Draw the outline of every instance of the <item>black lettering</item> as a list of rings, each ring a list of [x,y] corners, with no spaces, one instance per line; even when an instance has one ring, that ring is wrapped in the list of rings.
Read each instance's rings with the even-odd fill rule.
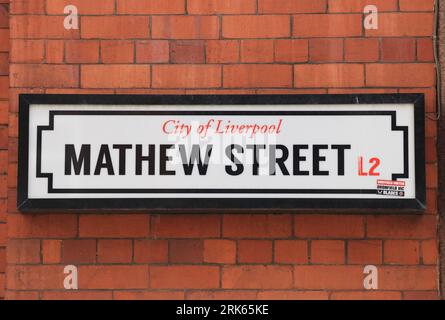
[[[75,146],[72,144],[68,144],[70,145],[65,145],[65,175],[72,175],[72,167],[73,165],[75,175],[80,175],[83,166],[83,175],[90,175],[91,151],[91,145],[82,144],[80,151],[78,159],[76,156]]]
[[[194,165],[197,161],[198,170],[200,175],[206,175],[208,169],[209,161],[212,151],[213,145],[209,145],[206,147],[206,151],[205,155],[204,164],[202,162],[200,152],[200,145],[193,145],[192,148],[190,158],[188,158],[185,149],[185,145],[179,145],[179,149],[181,156],[185,175],[192,175],[193,171]]]
[[[233,153],[233,149],[240,153],[244,153],[244,149],[239,145],[233,144],[226,147],[226,156],[236,165],[236,169],[234,170],[233,170],[231,165],[229,165],[225,166],[226,173],[232,176],[236,176],[242,174],[244,170],[244,167],[238,158],[237,159]]]
[[[320,171],[320,162],[322,162],[326,161],[326,157],[320,155],[320,150],[328,149],[330,147],[327,145],[314,145],[313,148],[313,175],[316,176],[325,176],[329,175],[329,171]]]
[[[174,145],[160,145],[160,175],[174,175],[177,173],[173,170],[166,170],[167,162],[172,160],[172,158],[171,156],[167,156],[167,150],[174,148]]]
[[[132,149],[132,145],[124,144],[115,144],[114,146],[113,144],[113,149],[117,149],[119,152],[119,175],[125,175],[126,173],[126,151],[130,149]]]
[[[101,145],[95,170],[94,175],[100,175],[102,169],[106,169],[108,173],[108,175],[114,175],[114,170],[111,157],[110,151],[108,145]]]
[[[136,146],[135,167],[135,171],[136,175],[142,175],[142,165],[144,161],[148,161],[148,175],[154,175],[155,173],[155,145],[152,144],[148,145],[148,155],[146,156],[143,155],[143,146],[139,144]]]
[[[337,150],[338,156],[338,175],[340,176],[344,176],[345,172],[345,150],[349,150],[351,149],[351,145],[332,145],[331,148],[335,150]]]
[[[293,175],[302,176],[307,176],[310,174],[309,171],[302,171],[300,168],[300,163],[306,161],[307,158],[305,156],[301,156],[300,153],[301,150],[305,150],[309,149],[309,145],[294,145],[293,148],[293,154],[294,152],[293,161]]]

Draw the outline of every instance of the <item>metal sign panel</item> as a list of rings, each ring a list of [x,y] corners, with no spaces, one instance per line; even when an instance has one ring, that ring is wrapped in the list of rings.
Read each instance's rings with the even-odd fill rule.
[[[423,95],[412,94],[378,95],[180,96],[64,95],[20,95],[20,122],[18,204],[20,210],[47,209],[220,209],[383,208],[422,209],[425,205],[424,112]]]

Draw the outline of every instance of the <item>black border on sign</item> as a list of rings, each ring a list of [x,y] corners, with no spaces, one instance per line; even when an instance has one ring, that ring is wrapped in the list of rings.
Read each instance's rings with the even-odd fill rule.
[[[282,210],[305,209],[402,209],[420,212],[425,208],[426,192],[425,188],[424,109],[424,94],[379,94],[345,95],[178,95],[67,95],[21,94],[19,98],[19,149],[17,208],[22,211],[48,210],[52,209],[83,210],[111,209],[120,210],[174,210],[179,212],[187,210],[227,210],[264,209],[278,211]],[[415,104],[415,159],[416,199],[331,199],[303,198],[299,199],[289,198],[272,199],[264,198],[174,198],[147,199],[142,198],[102,199],[28,199],[29,105],[34,104],[45,104],[74,105],[79,104],[102,105],[245,105],[289,105],[348,104],[352,105],[363,104],[389,104]],[[404,174],[394,174],[393,177],[402,177],[408,172],[408,150],[407,128],[397,126],[395,112],[363,111],[358,112],[351,110],[343,113],[353,115],[374,114],[391,116],[392,130],[404,131]],[[222,113],[235,114],[244,114],[249,113],[267,115],[278,114],[273,111],[217,111],[213,112],[203,111],[181,111],[176,114],[218,114]],[[51,130],[54,116],[58,114],[79,114],[80,111],[52,111],[50,115],[50,125],[39,127],[39,134],[44,130]],[[221,193],[255,193],[254,189],[248,191],[242,190],[226,190]],[[344,190],[340,193],[367,193],[375,190]],[[172,114],[176,111],[142,111],[143,113],[158,114]],[[42,177],[48,178],[49,188],[54,191],[52,187],[52,174],[42,173]],[[61,190],[65,193],[88,192],[88,189],[75,191]],[[323,114],[340,115],[335,111],[324,111]],[[296,193],[271,190],[265,193]],[[195,193],[200,190],[181,190],[185,193]],[[303,113],[296,111],[284,111],[285,114]],[[317,110],[305,112],[309,115],[317,114]],[[161,193],[178,193],[176,189]],[[220,193],[215,190],[207,191],[201,193]],[[308,191],[296,190],[300,193],[308,193]],[[97,111],[85,111],[92,114]]]

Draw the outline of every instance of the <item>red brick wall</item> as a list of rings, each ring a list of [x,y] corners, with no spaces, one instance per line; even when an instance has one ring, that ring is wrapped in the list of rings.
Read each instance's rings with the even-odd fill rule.
[[[9,157],[7,188],[8,234],[7,299],[95,298],[114,299],[141,298],[176,298],[181,299],[218,298],[258,298],[321,299],[382,298],[387,299],[438,298],[436,229],[437,225],[437,185],[436,122],[426,120],[427,174],[427,211],[421,216],[395,215],[390,212],[386,215],[294,214],[225,215],[216,213],[196,215],[110,214],[47,213],[31,215],[20,214],[16,209],[17,133],[17,95],[26,92],[53,93],[149,93],[153,94],[230,93],[369,93],[422,92],[426,93],[426,111],[432,116],[435,110],[435,81],[432,46],[433,0],[231,0],[12,0],[10,6],[11,63],[10,68]],[[379,11],[379,30],[364,30],[361,12],[367,3],[377,4]],[[80,16],[80,30],[65,30],[63,26],[63,7],[70,4],[78,5]],[[79,266],[79,291],[63,290],[63,267],[69,264]],[[377,265],[379,273],[379,291],[365,291],[363,287],[363,267],[369,264]],[[4,254],[4,224],[0,224],[0,273]],[[0,197],[5,198],[7,180],[2,176]],[[2,112],[0,133],[6,130],[6,116]],[[7,161],[1,160],[2,175]],[[6,139],[2,139],[0,147],[6,148]],[[3,209],[0,222],[6,220]]]
[[[6,219],[7,195],[7,182],[8,160],[8,129],[9,107],[8,101],[9,89],[9,81],[8,77],[9,69],[9,33],[8,6],[9,0],[1,0],[0,3],[0,299],[4,299],[5,291],[6,253],[7,236]]]

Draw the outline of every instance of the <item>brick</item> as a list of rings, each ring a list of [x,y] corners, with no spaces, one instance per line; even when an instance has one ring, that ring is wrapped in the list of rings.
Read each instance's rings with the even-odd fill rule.
[[[397,216],[369,216],[367,219],[367,236],[370,238],[394,238],[421,239],[436,238],[436,228],[437,222],[436,217],[427,215],[419,216],[413,216],[399,215]]]
[[[222,19],[222,33],[224,38],[271,38],[290,37],[290,20],[288,16],[274,15],[244,15],[242,16],[224,16]]]
[[[215,88],[221,86],[221,67],[212,65],[155,65],[153,68],[153,88]]]
[[[0,124],[8,124],[9,118],[9,105],[8,101],[0,101]]]
[[[8,127],[0,127],[0,149],[6,150],[8,146]],[[0,191],[0,197],[5,197],[5,192],[3,189],[1,193]],[[6,185],[0,184],[0,190],[8,186]],[[5,177],[1,177],[0,175],[0,180],[1,180],[5,181]]]
[[[225,88],[284,88],[292,86],[292,66],[288,65],[268,64],[254,64],[250,65],[225,65],[223,69],[224,85]]]
[[[269,215],[257,214],[255,215],[224,215],[223,220],[223,236],[233,238],[284,238],[292,236],[292,223],[290,215]]]
[[[187,0],[187,10],[188,14],[243,14],[256,13],[256,0],[234,0],[230,1],[222,0]]]
[[[144,289],[148,288],[149,282],[149,276],[148,267],[140,265],[126,266],[121,266],[110,265],[106,266],[79,266],[79,289],[98,289],[96,290],[103,289]]]
[[[150,269],[150,282],[151,288],[158,289],[204,289],[219,288],[219,275],[220,277],[219,267],[209,266],[152,266]]]
[[[367,0],[328,0],[329,12],[362,12],[367,5],[371,4],[377,6],[379,12],[392,11],[398,11],[398,4],[397,0],[373,0],[372,3]]]
[[[64,51],[65,45],[63,40],[47,40],[46,43],[46,49],[45,51],[46,55],[45,59],[46,63],[63,63],[64,61]]]
[[[353,37],[362,35],[362,16],[358,14],[307,14],[303,15],[297,15],[293,17],[293,31],[292,33],[294,37]]]
[[[169,246],[169,263],[203,263],[203,240],[171,240]]]
[[[294,266],[294,286],[298,289],[324,290],[329,287],[332,290],[359,290],[363,289],[363,268],[360,266]]]
[[[5,151],[0,151],[0,174],[7,174],[8,168],[8,153],[5,149]],[[1,219],[0,219],[1,222],[3,220]],[[8,177],[9,179],[9,176]],[[9,186],[9,183],[8,184]]]
[[[180,291],[115,291],[113,294],[115,300],[184,300],[184,292]]]
[[[42,292],[42,300],[100,300],[112,300],[113,296],[112,291],[74,291],[70,291]]]
[[[309,51],[310,61],[317,62],[339,62],[343,60],[343,39],[313,39],[309,41]]]
[[[422,260],[421,260],[423,264],[427,264],[436,265],[438,262],[438,250],[439,252],[438,245],[436,241],[437,240],[426,240],[421,242],[421,254]]]
[[[117,14],[126,14],[137,15],[142,14],[146,15],[153,14],[185,14],[185,9],[184,0],[171,0],[167,1],[163,0],[117,0]]]
[[[426,182],[427,188],[430,188],[434,189],[438,188],[438,168],[436,164],[427,164],[426,169]]]
[[[274,252],[275,263],[284,264],[304,264],[308,263],[308,245],[307,241],[301,240],[276,240],[275,243],[275,254]]]
[[[4,273],[6,270],[6,264],[7,260],[6,255],[6,248],[0,248],[0,273]]]
[[[395,292],[389,291],[391,292],[371,291],[345,291],[343,292],[333,292],[331,295],[331,300],[401,300],[402,296],[400,292]]]
[[[132,261],[133,251],[132,240],[98,240],[98,263],[131,263]]]
[[[345,39],[345,60],[348,62],[375,62],[379,60],[379,43],[378,39],[370,39],[363,38],[361,39]]]
[[[0,299],[2,299],[3,300],[5,296],[5,290],[6,286],[5,283],[6,283],[5,278],[6,278],[5,274],[0,274]]]
[[[63,242],[62,257],[62,263],[69,264],[77,264],[94,263],[96,260],[96,240],[81,240],[75,239],[77,240],[66,240]]]
[[[11,41],[11,45],[10,62],[15,63],[42,63],[44,60],[44,42],[41,40],[23,40],[15,39]]]
[[[8,291],[6,294],[6,299],[9,300],[38,300],[39,298],[39,292],[25,291]]]
[[[103,63],[133,63],[135,58],[135,52],[134,45],[133,41],[111,40],[101,41],[100,48],[101,46],[101,59]]]
[[[65,47],[65,56],[66,62],[71,63],[99,63],[99,42],[95,41],[89,41],[81,40],[79,41],[70,41],[66,42]]]
[[[134,245],[134,259],[136,263],[166,263],[168,260],[168,241],[162,240],[135,240]]]
[[[321,291],[259,291],[258,294],[258,300],[329,300],[329,293]]]
[[[439,292],[435,291],[409,291],[407,292],[403,292],[403,296],[404,300],[440,300]]]
[[[206,63],[225,63],[238,62],[240,53],[239,46],[239,42],[235,40],[208,40],[206,44]]]
[[[381,42],[381,60],[385,62],[409,62],[415,60],[416,50],[416,44],[414,39],[404,38],[384,38]]]
[[[143,88],[150,87],[150,70],[149,66],[143,65],[81,65],[81,84],[82,88]]]
[[[361,216],[349,216],[345,215],[341,216],[335,215],[300,215],[295,217],[295,235],[298,237],[331,238],[360,238],[364,236],[364,218]]]
[[[427,13],[380,13],[379,16],[378,29],[370,29],[365,31],[366,36],[379,37],[405,37],[414,36],[418,37],[423,36],[431,36],[433,33],[433,23],[434,19],[433,14]]]
[[[160,40],[152,40],[148,41],[140,41],[136,42],[136,63],[160,63],[169,61],[169,46],[168,41]]]
[[[205,63],[205,43],[201,40],[183,40],[181,41],[172,41],[170,44],[170,58],[172,63]]]
[[[417,60],[421,62],[433,62],[434,60],[434,56],[433,41],[430,39],[418,39],[417,42]]]
[[[9,264],[33,264],[40,263],[40,240],[21,240],[11,239],[8,241],[7,260]]]
[[[215,239],[205,239],[204,242],[204,262],[210,263],[233,264],[236,262],[236,242],[231,240]]]
[[[152,39],[215,39],[219,38],[219,24],[218,17],[214,16],[152,16]]]
[[[348,255],[347,262],[349,264],[382,264],[382,256],[383,248],[382,241],[378,240],[351,240],[347,242],[347,251]]]
[[[345,245],[344,241],[336,240],[313,240],[311,243],[311,264],[345,264]]]
[[[82,18],[81,37],[87,39],[128,39],[149,38],[149,17],[145,16],[108,16],[104,17],[100,16],[87,16]]]
[[[433,290],[437,290],[437,271],[435,266],[429,267],[407,266],[386,266],[379,268],[379,289],[382,290]]]
[[[292,13],[321,13],[326,11],[327,0],[313,0],[309,2],[305,0],[258,0],[258,12],[262,14],[267,13],[275,13],[279,14]]]
[[[425,213],[430,214],[436,215],[438,211],[437,204],[437,193],[435,190],[431,190],[431,189],[426,191],[426,203],[427,209],[426,207]]]
[[[399,1],[400,5],[400,10],[403,11],[434,11],[434,0],[401,0]]]
[[[316,88],[323,87],[360,87],[364,85],[364,69],[362,65],[356,64],[329,64],[311,65],[308,64],[304,65],[295,65],[294,68],[295,86],[301,88],[308,88],[312,87]]]
[[[56,16],[34,15],[18,15],[10,17],[10,29],[11,39],[17,38],[38,39],[79,39],[79,30],[73,29],[66,30],[63,25],[65,16]]]
[[[384,242],[384,264],[399,264],[403,265],[418,264],[419,262],[419,252],[420,254],[419,242],[415,240],[388,240]]]
[[[275,62],[286,62],[290,63],[295,62],[304,62],[308,61],[309,52],[308,45],[308,41],[300,39],[296,40],[281,39],[277,39],[275,42]]]
[[[161,215],[154,218],[153,223],[153,236],[156,238],[167,238],[171,237],[178,238],[201,238],[220,237],[220,223],[221,225],[220,217],[216,215]]]
[[[274,58],[274,44],[273,40],[241,40],[240,52],[241,62],[248,63],[273,62]]]
[[[77,87],[79,84],[79,70],[78,66],[70,65],[46,65],[30,64],[22,65],[12,64],[10,67],[10,82],[12,87],[42,87],[46,88],[63,87],[61,88],[70,87]]]
[[[66,276],[63,271],[65,266],[31,265],[10,265],[7,269],[7,286],[8,290],[34,290],[57,289],[62,290],[64,279]]]
[[[13,14],[44,14],[45,12],[45,0],[35,0],[33,1],[10,1],[10,13]]]
[[[62,258],[62,241],[60,240],[43,240],[42,243],[42,253],[43,263],[46,264],[56,264],[61,262]]]
[[[11,214],[8,217],[8,233],[10,238],[70,238],[77,235],[77,219],[75,215],[71,214],[45,214],[33,215]]]
[[[81,215],[79,219],[79,223],[80,237],[114,238],[123,238],[146,237],[149,235],[149,215],[127,214],[107,214],[105,215]]]
[[[73,5],[76,6],[80,15],[109,15],[114,13],[114,0],[97,0],[93,1],[87,0],[47,0],[46,9],[47,14],[58,15],[64,15],[64,8],[69,5]]]
[[[0,76],[7,76],[9,72],[9,54],[7,53],[0,53]]]
[[[266,240],[240,240],[238,243],[238,263],[272,263],[272,241]]]
[[[217,291],[191,291],[187,292],[187,297],[186,295],[187,300],[245,300],[255,300],[257,296],[256,291],[238,290],[219,290]]]
[[[426,86],[424,87],[434,86],[435,82],[435,73],[433,64],[368,64],[366,67],[366,85],[372,87],[413,87]]]
[[[2,39],[2,41],[0,41],[0,52],[9,52],[9,50],[10,44],[9,46],[10,38],[10,30],[6,29],[0,29],[0,39]]]
[[[289,266],[224,266],[222,272],[222,288],[225,289],[290,289],[292,286],[292,268]]]

